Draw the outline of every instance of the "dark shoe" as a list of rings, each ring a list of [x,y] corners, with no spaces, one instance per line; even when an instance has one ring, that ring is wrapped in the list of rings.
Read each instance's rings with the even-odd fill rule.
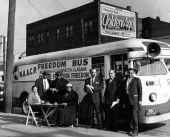
[[[134,131],[131,131],[127,133],[129,134],[127,135],[132,136],[133,132]]]
[[[129,134],[129,136],[138,136],[138,132],[130,131]]]
[[[100,130],[104,127],[102,125],[98,125],[97,128],[99,130]]]
[[[94,128],[94,125],[87,125],[86,128]]]
[[[91,128],[94,128],[94,124],[92,124],[88,126]]]
[[[118,132],[118,130],[119,129],[115,128],[110,129],[114,132]]]
[[[138,133],[137,132],[133,132],[131,136],[138,136]]]

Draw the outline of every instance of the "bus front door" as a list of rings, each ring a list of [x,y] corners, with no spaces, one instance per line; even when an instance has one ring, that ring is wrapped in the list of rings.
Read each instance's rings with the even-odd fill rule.
[[[124,75],[128,68],[127,54],[115,54],[117,55],[112,55],[111,58],[111,69],[114,69],[116,73],[117,72],[122,72]]]

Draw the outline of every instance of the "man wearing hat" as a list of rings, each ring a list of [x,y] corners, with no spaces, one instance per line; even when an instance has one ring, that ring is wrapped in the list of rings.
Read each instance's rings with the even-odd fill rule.
[[[54,89],[58,92],[59,96],[62,96],[64,93],[64,89],[65,91],[66,85],[70,82],[64,78],[63,77],[63,72],[62,71],[58,71],[55,73],[56,79],[52,81],[52,85],[53,91]]]
[[[42,74],[43,76],[39,78],[35,81],[35,85],[38,89],[38,93],[42,101],[44,99],[44,95],[46,91],[50,89],[51,85],[50,83],[52,82],[46,77],[49,75],[47,71],[44,71]]]

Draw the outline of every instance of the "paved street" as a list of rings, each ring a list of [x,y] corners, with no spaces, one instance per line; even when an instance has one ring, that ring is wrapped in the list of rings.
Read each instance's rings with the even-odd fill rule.
[[[76,127],[70,128],[72,127],[64,128],[59,128],[53,127],[50,129],[46,127],[36,127],[32,125],[31,125],[26,126],[25,124],[26,118],[27,117],[18,113],[20,111],[16,110],[13,110],[15,111],[13,112],[18,114],[12,114],[0,113],[0,137],[114,137],[126,137],[128,136],[124,130],[122,129],[124,129],[123,124],[120,131],[116,132],[108,131],[104,130],[100,130],[87,128],[81,126],[77,128]],[[140,125],[141,129],[139,136],[140,137],[154,137],[152,136],[159,137],[169,137],[170,135],[170,121],[165,121],[167,122],[148,125]]]

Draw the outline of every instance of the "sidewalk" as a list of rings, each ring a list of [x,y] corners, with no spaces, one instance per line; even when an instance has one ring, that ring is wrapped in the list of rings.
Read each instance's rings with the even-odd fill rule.
[[[119,131],[121,132],[116,132],[101,130],[89,128],[81,127],[75,128],[77,127],[70,128],[72,127],[65,128],[53,127],[49,129],[48,127],[37,127],[33,125],[30,125],[26,126],[25,124],[26,120],[26,116],[21,114],[13,114],[4,113],[0,112],[0,137],[114,137],[112,136],[121,137],[128,137],[128,136],[125,132]],[[140,133],[138,137],[147,137],[147,135],[141,134]],[[16,110],[12,112],[19,113],[20,113],[19,110]]]

